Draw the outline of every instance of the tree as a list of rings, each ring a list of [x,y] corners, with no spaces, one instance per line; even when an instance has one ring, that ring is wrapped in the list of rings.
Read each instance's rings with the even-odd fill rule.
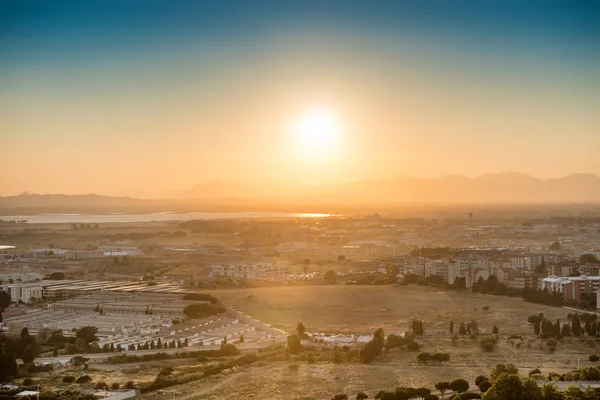
[[[346,257],[343,255],[339,255],[337,258],[337,260],[341,262],[345,261]]]
[[[190,293],[185,295],[182,299],[184,300],[199,301],[208,301],[212,304],[216,304],[218,303],[218,299],[213,296],[209,294],[195,293]]]
[[[465,335],[467,333],[466,329],[465,324],[464,322],[460,322],[462,323],[460,324],[458,333],[461,335]]]
[[[524,400],[524,388],[521,379],[516,375],[503,372],[497,378],[493,385],[485,394],[484,399],[511,400]]]
[[[11,299],[7,292],[1,291],[0,292],[0,323],[4,321],[3,320],[2,314],[6,308],[10,305],[11,301]]]
[[[523,400],[541,400],[541,391],[535,380],[531,378],[529,378],[523,381]]]
[[[245,340],[243,335],[241,335],[239,340],[240,344],[244,343]],[[187,337],[186,339],[186,347],[187,345]]]
[[[84,326],[76,330],[76,338],[80,338],[84,340],[88,344],[98,341],[96,334],[98,332],[98,328],[93,326]]]
[[[55,272],[51,274],[48,279],[53,280],[62,280],[66,279],[66,277],[64,273],[62,272]]]
[[[467,391],[468,390],[470,385],[469,384],[466,380],[461,378],[458,378],[450,382],[450,389],[458,393],[462,393]]]
[[[290,353],[292,354],[296,354],[302,351],[302,345],[301,345],[299,336],[296,334],[292,334],[294,335],[289,335],[287,339],[287,347]]]
[[[545,400],[562,400],[563,398],[562,394],[554,383],[546,383],[541,387],[542,399]]]
[[[202,318],[210,316],[224,313],[226,311],[225,308],[217,306],[212,304],[200,303],[194,303],[196,304],[191,304],[185,307],[183,311],[185,315],[189,318],[193,319]]]
[[[348,398],[347,394],[337,394],[330,400],[347,400]]]
[[[300,322],[297,324],[296,331],[297,331],[299,336],[302,337],[304,335],[305,331],[306,330],[304,325]]]
[[[475,385],[479,385],[480,383],[484,381],[488,380],[490,379],[486,376],[482,375],[478,375],[475,379]]]
[[[492,329],[492,333],[494,334],[498,334],[499,331],[497,326],[495,323]]]
[[[369,396],[364,392],[360,392],[356,395],[355,399],[358,400],[364,400],[368,399]]]
[[[567,387],[563,393],[565,398],[580,399],[584,398],[583,397],[584,393],[578,386],[572,384]]]
[[[27,345],[27,346],[24,350],[21,357],[24,363],[28,364],[33,362],[35,358],[35,353],[34,349],[32,345]]]
[[[550,250],[556,251],[560,251],[561,247],[559,242],[553,242],[549,247]]]
[[[450,389],[450,382],[444,381],[439,381],[441,382],[437,382],[435,385],[436,390],[440,391],[440,392],[442,395],[442,400],[444,397],[444,393],[448,390]]]
[[[324,280],[325,284],[334,285],[336,284],[337,278],[336,273],[332,270],[330,270],[326,272],[324,276]]]
[[[452,334],[454,331],[454,323],[451,319],[449,327],[449,332]]]
[[[572,321],[571,326],[571,330],[573,334],[573,336],[578,337],[580,337],[582,332],[580,319],[579,318],[577,314],[575,314]]]
[[[502,373],[505,373],[513,375],[518,375],[518,369],[512,364],[498,364],[491,370],[490,375],[490,381],[491,381],[493,385],[498,378],[499,378]]]
[[[477,385],[481,392],[484,393],[488,391],[492,386],[492,385],[488,380],[484,380]]]
[[[6,348],[4,343],[0,343],[0,382],[5,382],[17,377],[18,366],[16,360],[14,353],[10,350]]]
[[[417,388],[416,392],[418,396],[424,399],[429,395],[431,394],[431,390],[427,388],[423,387],[419,388]]]

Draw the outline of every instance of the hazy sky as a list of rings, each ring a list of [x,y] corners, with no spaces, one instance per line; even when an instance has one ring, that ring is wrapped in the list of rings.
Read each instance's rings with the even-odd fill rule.
[[[547,179],[575,172],[600,173],[600,3],[595,1],[334,1],[228,0],[212,1],[55,1],[4,0],[0,2],[0,196],[26,191],[45,193],[146,193],[182,190],[211,179],[240,180],[276,183],[294,181],[323,182],[384,178],[400,175],[426,177],[453,174],[474,176],[511,169]],[[326,110],[335,120],[340,134],[318,155],[297,140],[298,121],[315,110]]]

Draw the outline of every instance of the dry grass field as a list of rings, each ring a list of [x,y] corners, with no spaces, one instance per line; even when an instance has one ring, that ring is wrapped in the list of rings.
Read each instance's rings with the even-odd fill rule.
[[[261,398],[278,399],[328,399],[338,393],[348,393],[352,397],[359,391],[365,391],[371,396],[381,389],[392,389],[400,385],[431,386],[441,380],[450,380],[460,377],[473,381],[477,375],[486,374],[498,363],[514,363],[523,375],[535,368],[540,368],[544,374],[552,371],[562,373],[576,369],[579,361],[581,367],[592,365],[586,358],[597,351],[584,342],[572,338],[561,341],[553,354],[534,337],[531,326],[526,321],[528,315],[544,312],[549,318],[567,321],[568,310],[523,302],[521,299],[438,290],[415,286],[338,286],[302,286],[211,291],[211,293],[235,308],[282,329],[293,331],[297,322],[302,321],[311,332],[345,333],[368,333],[381,326],[388,333],[407,330],[413,317],[424,320],[426,334],[417,339],[424,351],[439,351],[451,353],[451,362],[435,365],[421,365],[416,360],[417,353],[398,349],[388,350],[372,365],[352,364],[308,364],[300,362],[297,369],[290,368],[290,362],[259,363],[250,367],[173,388],[174,392],[153,393],[143,396],[149,399],[158,399],[170,393],[181,399],[215,399],[228,398],[251,399]],[[476,319],[482,333],[489,333],[495,323],[500,328],[500,340],[493,352],[483,352],[477,340],[461,336],[454,344],[448,332],[449,321],[453,319],[456,323]],[[526,338],[518,349],[507,342],[507,336],[513,333],[521,334]]]
[[[311,364],[301,361],[261,361],[250,366],[231,370],[190,383],[142,395],[143,399],[175,398],[188,400],[233,398],[240,399],[330,399],[334,394],[347,393],[352,399],[358,391],[366,391],[371,397],[380,390],[405,385],[433,387],[436,382],[461,377],[472,382],[477,375],[486,374],[498,363],[514,363],[523,376],[536,367],[544,373],[555,372],[563,373],[577,368],[578,359],[581,367],[591,365],[587,357],[597,351],[584,342],[571,338],[560,341],[554,354],[534,338],[531,327],[526,321],[528,315],[544,312],[550,318],[566,321],[567,310],[522,302],[521,299],[438,290],[416,286],[302,286],[210,291],[216,296],[234,307],[275,326],[292,331],[299,320],[312,332],[324,332],[369,333],[381,326],[388,333],[407,330],[413,317],[423,319],[426,335],[417,338],[423,351],[450,353],[450,361],[442,364],[422,365],[415,360],[418,353],[399,349],[387,350],[371,365],[354,363],[342,364],[321,363]],[[99,381],[124,383],[129,379],[141,386],[149,385],[161,368],[168,365],[174,367],[177,373],[199,367],[194,359],[120,365],[94,364],[89,374],[94,380],[90,386]],[[493,352],[483,352],[478,341],[462,336],[453,343],[448,331],[448,325],[451,318],[457,323],[476,319],[483,334],[489,333],[494,323],[500,328],[500,339]],[[519,349],[508,343],[507,336],[512,333],[522,334],[525,339]],[[62,372],[48,378],[48,384],[59,386]]]
[[[497,324],[502,334],[517,333],[531,334],[531,326],[526,322],[527,316],[542,312],[550,318],[566,321],[568,310],[525,302],[519,298],[466,293],[415,286],[349,286],[338,285],[334,286],[306,286],[272,287],[247,289],[215,290],[212,294],[229,305],[258,319],[282,329],[292,332],[298,322],[303,322],[309,332],[342,333],[370,333],[381,326],[387,333],[409,330],[412,318],[424,319],[426,332],[447,332],[450,319],[457,325],[462,321],[477,320],[482,333],[491,332],[493,324]],[[486,306],[490,307],[488,311],[482,310]]]

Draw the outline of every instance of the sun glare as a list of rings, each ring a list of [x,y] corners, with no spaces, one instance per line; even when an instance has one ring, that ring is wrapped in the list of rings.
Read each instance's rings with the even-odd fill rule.
[[[312,158],[325,158],[332,155],[337,149],[340,143],[341,128],[339,120],[335,114],[327,109],[314,109],[301,116],[298,120],[295,125],[294,133],[303,155]]]

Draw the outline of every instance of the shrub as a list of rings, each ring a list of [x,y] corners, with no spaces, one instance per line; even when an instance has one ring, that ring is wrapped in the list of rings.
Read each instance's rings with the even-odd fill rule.
[[[485,338],[487,339],[483,339],[480,341],[480,345],[483,350],[487,352],[490,352],[494,350],[495,344],[495,340],[494,340],[490,338]]]
[[[128,389],[134,389],[135,387],[134,383],[132,382],[134,381],[129,381],[125,384],[125,388]]]
[[[174,371],[172,367],[168,367],[161,369],[161,370],[158,375],[161,376],[166,376],[171,375],[173,371]]]
[[[103,389],[108,387],[108,386],[105,382],[101,381],[97,383],[96,383],[94,387],[96,388],[94,389]]]
[[[31,378],[25,378],[22,383],[22,386],[30,386],[35,385],[35,381]]]
[[[409,344],[408,342],[407,349],[410,351],[417,351],[421,348],[420,347],[419,343],[415,342],[410,342]]]
[[[68,376],[70,375],[62,377],[62,382],[65,383],[71,383],[75,382],[75,377],[73,376]]]
[[[437,353],[432,354],[431,359],[434,361],[439,362],[450,361],[450,354],[448,353],[441,353],[435,352]]]
[[[82,384],[91,382],[92,380],[92,378],[88,375],[84,375],[78,378],[77,377],[76,383]]]
[[[488,376],[480,375],[475,378],[475,384],[478,385],[482,382],[485,381],[489,380]]]
[[[116,382],[115,382],[111,384],[111,389],[116,390],[120,388],[120,384]]]
[[[484,393],[488,391],[492,386],[492,385],[488,380],[484,380],[477,385],[481,392]]]
[[[426,363],[432,359],[432,357],[431,353],[425,352],[420,352],[417,357],[418,361],[422,363]]]
[[[599,356],[595,354],[589,356],[589,361],[592,362],[598,362],[600,360],[600,356]]]

